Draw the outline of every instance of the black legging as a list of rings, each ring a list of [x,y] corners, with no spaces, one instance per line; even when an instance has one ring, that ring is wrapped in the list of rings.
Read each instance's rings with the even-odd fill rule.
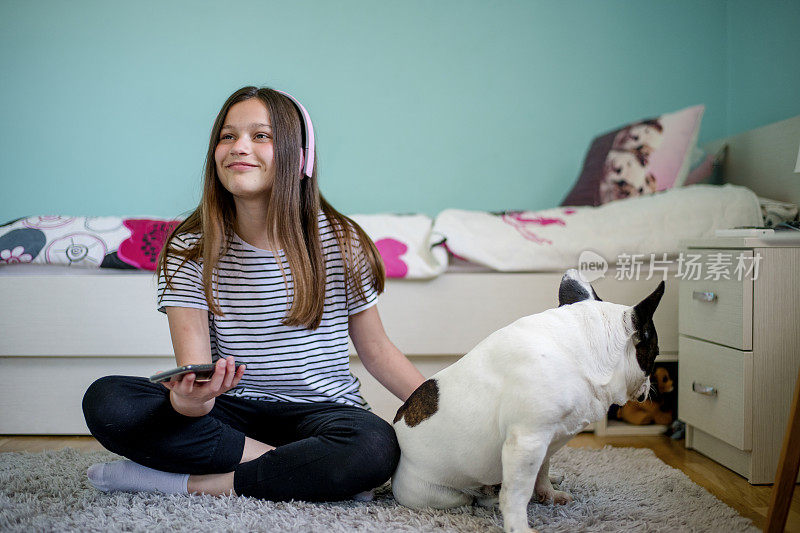
[[[163,471],[193,474],[204,474],[234,472],[234,489],[237,494],[275,501],[301,500],[310,501],[331,501],[342,500],[380,485],[389,479],[399,462],[400,450],[394,430],[388,423],[367,410],[332,402],[296,403],[250,400],[223,395],[216,398],[215,406],[207,416],[188,417],[173,411],[166,388],[142,378],[123,376],[110,376],[94,381],[83,398],[83,412],[91,433],[107,449],[145,466]],[[245,436],[277,447],[254,460],[240,464]]]

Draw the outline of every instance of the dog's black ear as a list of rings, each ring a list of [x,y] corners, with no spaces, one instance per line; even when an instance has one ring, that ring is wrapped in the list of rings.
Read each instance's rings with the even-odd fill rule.
[[[652,293],[633,308],[632,322],[635,330],[633,337],[636,353],[637,361],[641,369],[646,375],[650,375],[653,371],[655,360],[659,353],[657,333],[652,319],[658,305],[664,293],[665,284],[662,280],[657,288]]]
[[[656,289],[647,297],[634,307],[634,312],[637,319],[640,324],[643,324],[652,319],[658,305],[664,293],[665,287],[664,281],[661,281]]]
[[[597,294],[594,289],[594,288],[590,286],[593,297],[593,299],[599,301],[603,301]]]
[[[559,307],[585,300],[593,300],[602,301],[597,295],[593,288],[589,283],[582,280],[576,269],[569,269],[562,278],[559,289]]]

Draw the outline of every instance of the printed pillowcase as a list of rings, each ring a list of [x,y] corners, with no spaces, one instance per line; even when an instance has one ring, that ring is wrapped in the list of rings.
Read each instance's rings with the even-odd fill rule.
[[[600,205],[616,200],[649,194],[682,185],[689,171],[692,151],[696,145],[704,107],[700,105],[656,117],[635,122],[599,136],[594,139],[586,155],[580,177],[561,205],[565,206]]]

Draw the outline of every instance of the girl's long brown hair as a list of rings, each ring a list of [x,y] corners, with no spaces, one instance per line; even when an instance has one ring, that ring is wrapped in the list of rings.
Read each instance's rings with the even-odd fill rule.
[[[270,243],[286,283],[285,260],[292,275],[293,289],[289,296],[291,304],[283,323],[290,326],[302,326],[315,330],[321,322],[325,297],[326,268],[319,235],[318,215],[321,210],[334,229],[345,267],[345,283],[363,297],[364,293],[361,276],[362,257],[366,260],[370,270],[372,287],[379,293],[384,289],[385,271],[379,252],[370,238],[354,221],[335,210],[321,195],[318,187],[316,157],[312,177],[305,177],[301,171],[302,128],[299,112],[289,98],[271,89],[249,86],[238,90],[229,97],[219,112],[212,128],[205,164],[203,194],[199,205],[170,235],[160,253],[158,261],[158,274],[164,276],[168,288],[175,273],[168,274],[168,257],[173,256],[182,257],[181,267],[188,259],[201,264],[204,293],[210,309],[215,315],[223,315],[214,291],[219,260],[227,251],[234,233],[236,212],[233,196],[223,187],[218,177],[214,155],[221,129],[230,108],[237,103],[257,97],[266,107],[272,122],[275,174],[267,216],[271,230]],[[201,234],[195,245],[183,249],[172,242],[174,236],[187,233]],[[284,259],[277,253],[277,242],[283,247]]]

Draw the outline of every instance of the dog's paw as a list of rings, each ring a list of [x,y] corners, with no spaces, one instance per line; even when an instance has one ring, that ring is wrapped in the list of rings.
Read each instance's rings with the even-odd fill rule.
[[[486,508],[493,508],[499,504],[499,492],[502,485],[498,484],[496,485],[486,485],[481,488],[475,496],[475,502],[478,506]]]
[[[565,505],[572,502],[573,500],[572,496],[566,492],[562,491],[554,491],[553,500],[554,504]]]
[[[571,495],[563,491],[558,491],[551,488],[545,489],[538,489],[534,492],[538,502],[545,503],[553,502],[555,504],[563,505],[573,501]]]
[[[489,509],[497,507],[499,504],[499,497],[479,497],[475,499],[475,504],[480,507]]]

